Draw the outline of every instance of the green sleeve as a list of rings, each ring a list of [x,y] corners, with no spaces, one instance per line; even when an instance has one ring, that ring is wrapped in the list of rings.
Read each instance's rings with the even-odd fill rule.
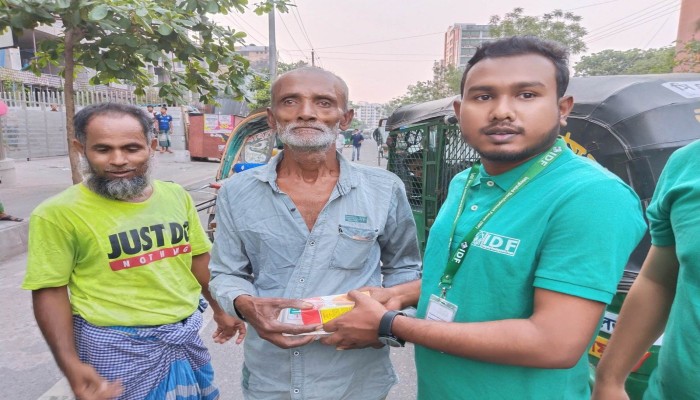
[[[55,223],[39,215],[31,215],[29,229],[28,253],[26,274],[22,285],[22,289],[33,290],[67,285],[69,281],[78,256],[75,235],[60,227]]]
[[[533,286],[605,303],[609,303],[616,291],[617,285],[631,253],[641,239],[646,229],[638,197],[626,186],[615,180],[599,180],[568,194],[553,213],[540,247],[539,259]]]
[[[193,256],[209,252],[212,246],[201,223],[200,219],[193,201],[189,193],[185,192],[187,209],[188,211],[188,222],[190,227],[189,238]]]

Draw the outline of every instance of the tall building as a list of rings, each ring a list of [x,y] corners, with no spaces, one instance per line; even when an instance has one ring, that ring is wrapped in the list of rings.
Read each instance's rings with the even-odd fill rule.
[[[443,61],[444,65],[451,65],[460,68],[464,68],[469,60],[474,54],[478,46],[482,43],[491,39],[490,32],[490,25],[481,25],[470,23],[457,23],[447,29],[445,34],[444,51],[444,57]]]
[[[362,101],[357,103],[353,102],[352,105],[355,111],[355,118],[363,123],[363,128],[368,129],[376,128],[380,119],[386,117],[382,104],[376,103],[370,103]]]

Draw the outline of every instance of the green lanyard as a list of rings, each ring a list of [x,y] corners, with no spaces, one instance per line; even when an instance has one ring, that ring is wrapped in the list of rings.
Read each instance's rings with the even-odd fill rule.
[[[566,147],[566,143],[563,139],[558,138],[552,147],[542,154],[528,169],[506,192],[476,224],[465,236],[457,249],[448,260],[445,270],[440,280],[439,285],[442,291],[441,297],[445,299],[447,291],[451,288],[454,277],[458,271],[470,245],[476,235],[487,221],[510,199],[564,152],[563,151]],[[448,247],[448,251],[451,249],[456,228],[465,206],[468,191],[478,174],[480,166],[479,161],[472,166],[460,200],[456,216],[454,220],[451,233]]]

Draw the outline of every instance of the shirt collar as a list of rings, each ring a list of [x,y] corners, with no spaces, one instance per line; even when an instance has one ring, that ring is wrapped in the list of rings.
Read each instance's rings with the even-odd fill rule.
[[[525,173],[530,166],[536,162],[542,153],[541,153],[524,163],[519,165],[512,169],[501,174],[495,175],[489,175],[485,170],[483,164],[480,168],[479,173],[479,179],[476,178],[472,186],[476,186],[482,182],[493,181],[497,186],[503,190],[507,190],[511,188],[514,183]],[[562,154],[546,169],[541,173],[543,174],[561,164],[564,160],[568,160],[575,155],[567,146]]]
[[[336,156],[340,165],[340,175],[336,186],[340,195],[345,195],[353,188],[358,186],[360,180],[355,166],[345,159],[340,153],[336,152]],[[269,160],[267,164],[251,171],[254,177],[260,181],[268,183],[276,191],[280,191],[276,182],[277,174],[276,169],[284,156],[284,149]]]

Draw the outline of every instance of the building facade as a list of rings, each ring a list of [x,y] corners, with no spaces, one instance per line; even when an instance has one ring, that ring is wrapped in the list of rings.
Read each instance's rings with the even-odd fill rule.
[[[457,23],[447,29],[445,34],[444,49],[444,56],[443,61],[444,65],[451,65],[460,68],[464,68],[469,60],[474,54],[478,46],[484,42],[492,39],[490,35],[490,26],[470,23]]]
[[[382,104],[376,103],[370,103],[362,101],[356,103],[352,102],[352,107],[355,111],[355,119],[356,119],[363,123],[363,129],[377,128],[380,119],[386,117],[386,115]]]

